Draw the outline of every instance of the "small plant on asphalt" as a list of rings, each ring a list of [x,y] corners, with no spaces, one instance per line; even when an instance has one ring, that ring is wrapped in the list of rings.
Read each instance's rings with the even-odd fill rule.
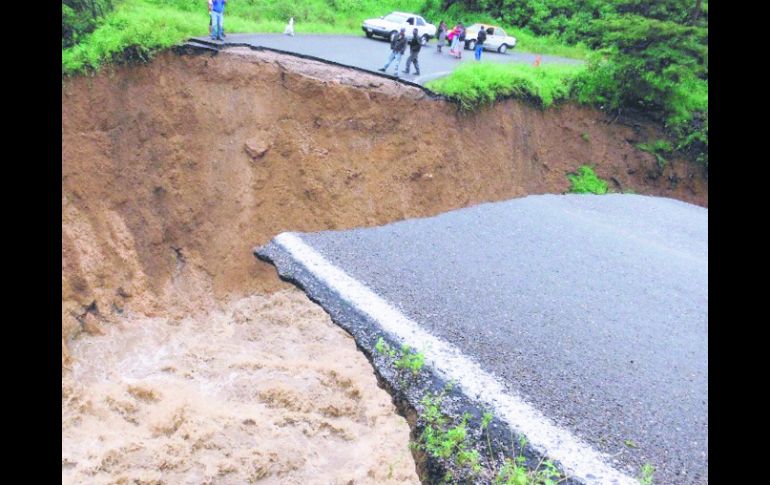
[[[545,460],[541,460],[536,469],[530,471],[523,465],[524,457],[520,456],[515,460],[506,459],[504,465],[498,472],[494,481],[495,485],[556,485],[566,480],[551,461]]]
[[[424,423],[424,428],[417,442],[412,443],[411,446],[424,450],[427,454],[457,467],[447,471],[442,479],[444,483],[464,482],[463,477],[455,477],[456,472],[469,473],[473,476],[478,476],[483,470],[480,452],[470,446],[468,423],[472,416],[465,412],[459,421],[453,419],[442,411],[442,403],[447,393],[451,388],[451,384],[438,394],[428,393],[421,400],[420,418]],[[501,468],[495,473],[494,468],[485,472],[495,485],[557,485],[567,479],[550,460],[541,459],[534,471],[527,468],[527,460],[522,454],[527,445],[527,439],[522,436],[519,440],[519,455],[505,459]],[[486,434],[490,467],[495,460],[492,450],[489,428],[494,416],[489,411],[483,413],[480,424],[481,432]],[[515,450],[512,433],[511,448]]]
[[[388,355],[391,357],[396,357],[396,350],[386,343],[382,337],[380,336],[375,346],[376,351],[380,354],[384,355]]]
[[[412,374],[416,376],[420,371],[424,365],[424,354],[413,350],[408,345],[403,345],[401,349],[402,355],[395,363],[395,368],[411,371]]]
[[[520,454],[512,459],[506,459],[503,465],[497,473],[494,480],[494,485],[556,485],[566,480],[566,479],[551,461],[542,458],[534,470],[528,470],[526,466],[526,459],[522,453],[527,444],[526,438],[521,437],[519,441]]]
[[[480,462],[480,455],[477,450],[470,449],[469,445],[467,423],[471,417],[470,413],[465,413],[459,423],[452,425],[450,418],[441,411],[441,406],[446,390],[437,395],[427,394],[421,401],[423,408],[421,417],[425,423],[425,427],[416,446],[422,449],[435,458],[443,459],[475,474],[479,473],[482,469]]]
[[[649,463],[645,463],[640,470],[640,475],[639,479],[641,485],[653,485],[653,475],[655,470],[653,466]]]
[[[402,380],[403,385],[410,385],[410,381],[405,378],[409,376],[415,377],[419,374],[424,365],[425,361],[424,354],[416,351],[407,345],[402,345],[400,351],[391,346],[384,341],[381,335],[375,345],[375,349],[378,354],[386,356],[394,360],[393,364]]]

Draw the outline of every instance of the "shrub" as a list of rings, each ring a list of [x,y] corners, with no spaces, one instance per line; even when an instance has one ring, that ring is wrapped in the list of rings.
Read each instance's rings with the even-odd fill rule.
[[[568,174],[567,177],[571,183],[571,186],[569,190],[570,193],[581,193],[604,194],[608,192],[608,185],[606,181],[599,178],[592,168],[590,166],[584,165],[579,168],[576,174]]]

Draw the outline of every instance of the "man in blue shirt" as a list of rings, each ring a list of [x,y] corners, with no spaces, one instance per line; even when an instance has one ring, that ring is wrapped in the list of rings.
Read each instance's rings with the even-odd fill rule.
[[[211,19],[212,21],[211,40],[223,40],[223,16],[226,0],[212,0],[211,5]]]

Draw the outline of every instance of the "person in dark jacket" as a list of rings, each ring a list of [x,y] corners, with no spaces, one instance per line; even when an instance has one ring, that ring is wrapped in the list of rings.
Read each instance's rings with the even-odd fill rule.
[[[477,37],[475,49],[475,59],[480,62],[483,49],[483,45],[486,40],[487,36],[484,30],[483,25],[479,30]]]
[[[442,47],[446,44],[447,34],[448,30],[445,22],[442,20],[438,26],[437,37],[438,37],[437,52],[440,53],[442,52]]]
[[[399,34],[395,36],[391,43],[391,53],[388,61],[383,68],[378,71],[385,72],[393,60],[396,60],[395,71],[395,76],[399,78],[399,67],[401,58],[405,51],[407,43],[405,35],[405,28],[401,28]]]
[[[413,35],[409,43],[410,51],[410,55],[407,60],[405,70],[403,71],[406,75],[410,73],[410,67],[412,63],[414,64],[416,75],[419,76],[420,72],[418,61],[418,55],[422,46],[420,40],[417,27],[413,31]]]

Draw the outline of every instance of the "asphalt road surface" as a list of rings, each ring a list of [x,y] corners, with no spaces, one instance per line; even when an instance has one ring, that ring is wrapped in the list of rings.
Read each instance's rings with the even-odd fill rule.
[[[387,62],[390,52],[390,45],[388,41],[377,37],[370,39],[366,38],[363,33],[359,36],[341,35],[297,35],[293,37],[281,34],[227,34],[224,43],[244,43],[308,55],[333,61],[338,63],[357,67],[375,72]],[[436,43],[434,39],[429,45],[422,48],[419,58],[421,73],[419,77],[414,74],[413,65],[411,75],[400,74],[403,79],[422,84],[436,78],[448,75],[461,63],[476,62],[472,51],[464,50],[461,61],[448,54],[448,47],[444,48],[441,54],[436,53]],[[482,61],[504,63],[516,62],[532,64],[537,54],[515,52],[515,48],[506,54],[486,51],[482,54]],[[568,58],[543,55],[542,63],[580,64],[584,62]],[[400,72],[404,69],[409,51],[408,47],[401,61]],[[395,63],[388,67],[387,74],[393,75]],[[197,38],[209,41],[208,37]]]
[[[430,218],[406,220],[381,227],[303,234],[298,237],[333,265],[367,287],[435,337],[452,345],[506,384],[506,391],[518,396],[591,447],[614,457],[617,469],[636,477],[640,464],[651,463],[656,469],[655,484],[708,483],[708,276],[707,209],[669,199],[632,195],[542,195],[471,207]]]

